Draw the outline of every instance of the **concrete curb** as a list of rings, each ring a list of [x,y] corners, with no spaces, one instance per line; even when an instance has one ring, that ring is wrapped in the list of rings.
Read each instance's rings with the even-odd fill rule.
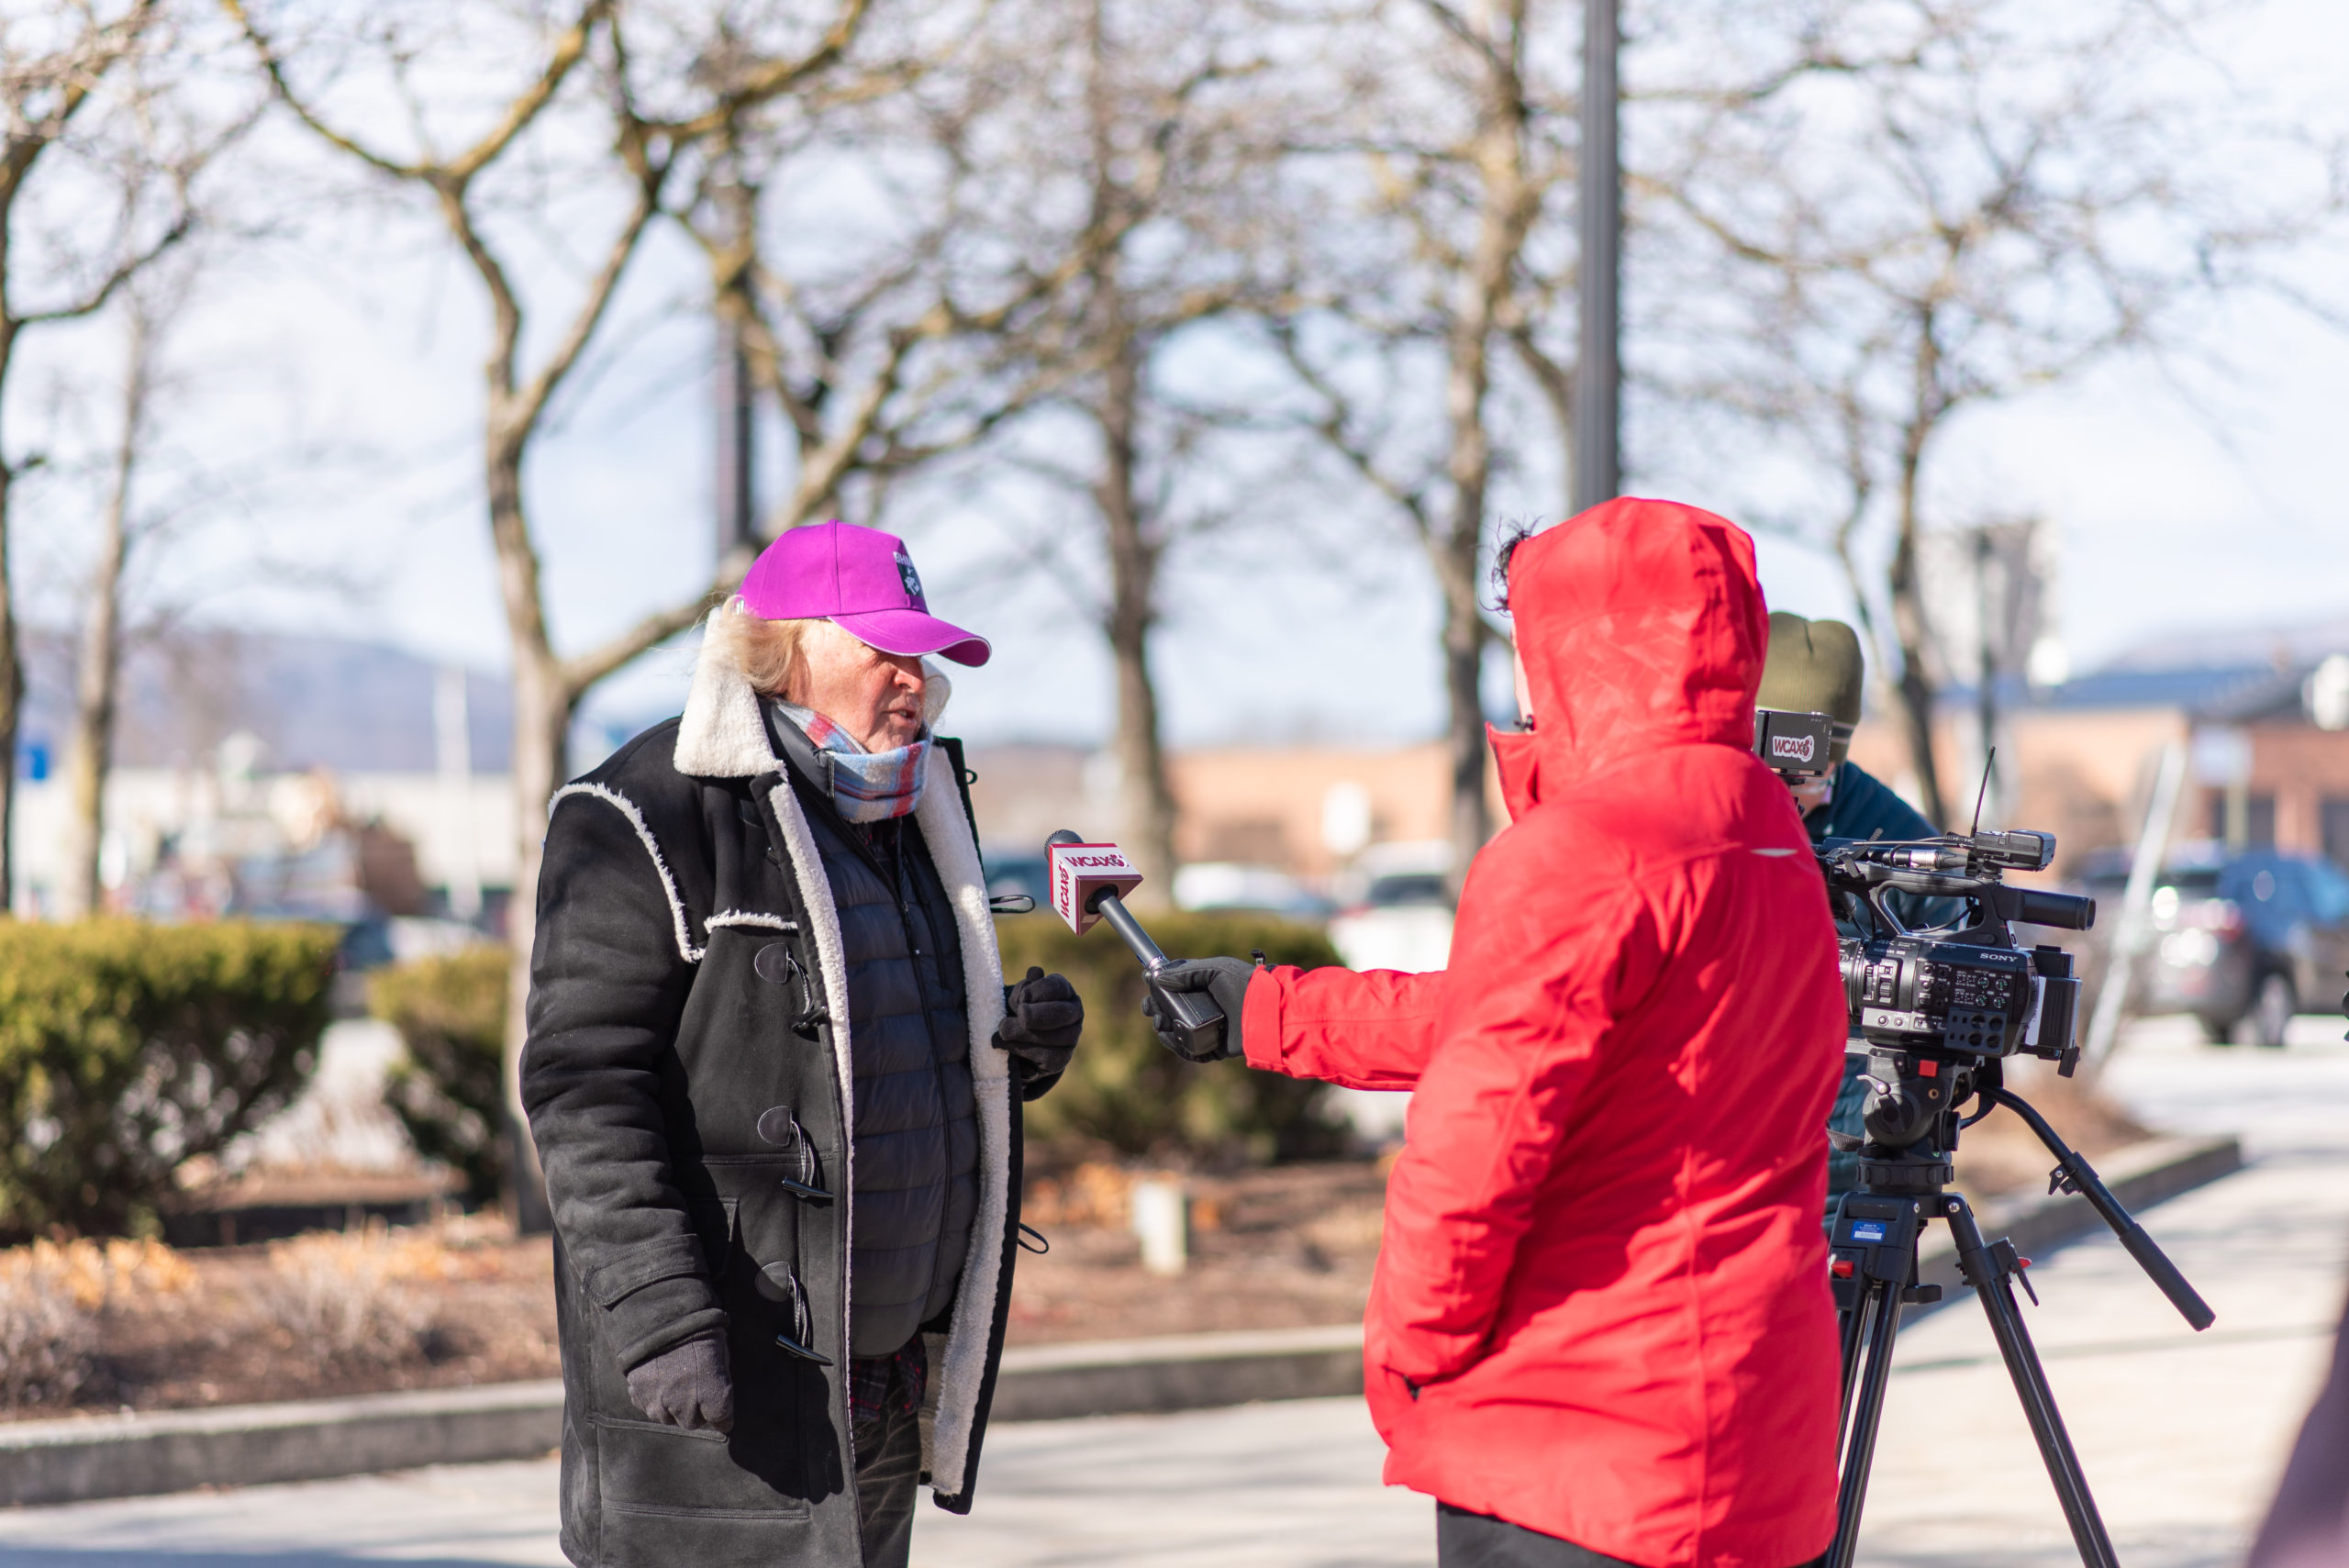
[[[1009,1349],[1005,1351],[993,1407],[992,1418],[1011,1421],[1206,1408],[1263,1401],[1356,1395],[1363,1389],[1361,1324],[1281,1330],[1208,1333]]]
[[[259,1485],[413,1468],[427,1464],[504,1460],[546,1453],[561,1440],[562,1387],[559,1379],[464,1388],[0,1425],[0,1505],[44,1505],[183,1491],[211,1485]]]
[[[264,1485],[454,1463],[537,1457],[560,1444],[562,1385],[551,1380],[460,1389],[0,1425],[0,1506],[37,1506],[175,1492],[206,1486]],[[1270,1400],[1357,1395],[1363,1386],[1359,1324],[1283,1330],[1186,1335],[1015,1348],[1005,1353],[992,1413],[1003,1421],[1175,1411]],[[2124,1205],[2136,1210],[2233,1172],[2243,1163],[2235,1139],[2162,1139],[2115,1157],[2101,1174]],[[1988,1208],[1982,1218],[1986,1233],[2009,1236],[2028,1255],[2101,1228],[2083,1199],[2067,1195]],[[1938,1228],[1920,1262],[1923,1276],[1955,1300],[1964,1294],[1944,1229]]]
[[[2200,1138],[2156,1138],[2118,1152],[2098,1173],[2118,1201],[2132,1213],[2241,1170],[2243,1162],[2239,1140],[2232,1136]],[[2087,1235],[2106,1233],[2104,1222],[2079,1195],[2042,1195],[1999,1204],[1984,1203],[1976,1218],[1987,1239],[2009,1238],[2023,1256],[2032,1257]],[[1931,1227],[1919,1261],[1920,1283],[1942,1285],[1943,1302],[1907,1309],[1909,1317],[1973,1297],[1958,1269],[1954,1244],[1946,1227]]]

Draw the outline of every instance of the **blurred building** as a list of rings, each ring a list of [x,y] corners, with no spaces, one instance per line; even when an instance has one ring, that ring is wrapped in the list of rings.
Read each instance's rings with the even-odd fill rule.
[[[1443,840],[1449,834],[1449,784],[1443,748],[1431,742],[1404,747],[1349,748],[1317,745],[1208,748],[1171,753],[1168,766],[1179,812],[1175,851],[1185,862],[1265,868],[1319,885],[1339,875],[1372,846]],[[1074,745],[975,745],[969,752],[974,806],[990,860],[1040,854],[1045,838],[1058,827],[1112,840],[1120,832],[1117,762],[1111,754]],[[1497,828],[1507,817],[1488,767],[1488,804]]]
[[[2190,764],[2171,837],[2324,855],[2349,868],[2349,621],[2298,628],[2171,638],[2154,642],[2085,675],[2035,689],[2020,683],[1999,694],[1996,730],[2007,804],[1998,824],[2056,831],[2065,862],[2094,849],[2133,843],[2143,825],[2161,754],[2172,743],[2184,748]],[[1974,692],[1950,692],[1935,729],[1936,763],[1953,809],[1969,809],[1983,755]],[[1913,795],[1914,776],[1898,722],[1873,714],[1854,740],[1854,759],[1876,775]]]
[[[513,884],[516,856],[509,776],[510,701],[502,678],[445,668],[394,649],[336,639],[197,632],[133,648],[127,656],[99,860],[109,907],[184,918],[242,911],[353,921],[377,916],[443,915],[494,923]],[[21,732],[15,836],[20,908],[48,909],[63,877],[71,795],[61,763],[72,726],[72,647],[65,638],[37,635],[28,640],[28,703]]]

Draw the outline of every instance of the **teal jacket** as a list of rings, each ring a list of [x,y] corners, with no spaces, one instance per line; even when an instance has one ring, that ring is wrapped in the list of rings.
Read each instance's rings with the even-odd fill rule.
[[[1805,825],[1814,844],[1829,838],[1866,840],[1879,833],[1887,840],[1921,839],[1934,836],[1937,830],[1913,807],[1860,767],[1847,761],[1836,771],[1832,798],[1828,805],[1805,816]],[[1858,1135],[1865,1099],[1865,1055],[1846,1053],[1843,1082],[1828,1125],[1838,1132]],[[1836,1199],[1857,1182],[1857,1156],[1831,1150],[1829,1160],[1829,1207],[1831,1215]],[[1932,924],[1954,915],[1954,901],[1920,899],[1896,911],[1909,925]]]

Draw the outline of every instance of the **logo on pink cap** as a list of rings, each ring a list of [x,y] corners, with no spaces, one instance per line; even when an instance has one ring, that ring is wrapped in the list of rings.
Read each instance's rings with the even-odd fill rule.
[[[920,580],[902,539],[880,531],[833,521],[787,531],[763,550],[746,575],[739,594],[746,608],[765,619],[828,618],[882,652],[909,656],[940,655],[965,665],[984,665],[992,651],[985,639],[929,614]]]

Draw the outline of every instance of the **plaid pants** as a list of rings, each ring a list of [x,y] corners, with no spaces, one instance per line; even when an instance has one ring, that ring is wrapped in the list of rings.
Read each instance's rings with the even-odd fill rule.
[[[866,1568],[903,1568],[908,1562],[912,1520],[917,1501],[922,1458],[919,1412],[926,1384],[927,1362],[919,1335],[892,1357],[853,1359],[850,1370],[850,1401],[856,1458],[860,1529]]]

